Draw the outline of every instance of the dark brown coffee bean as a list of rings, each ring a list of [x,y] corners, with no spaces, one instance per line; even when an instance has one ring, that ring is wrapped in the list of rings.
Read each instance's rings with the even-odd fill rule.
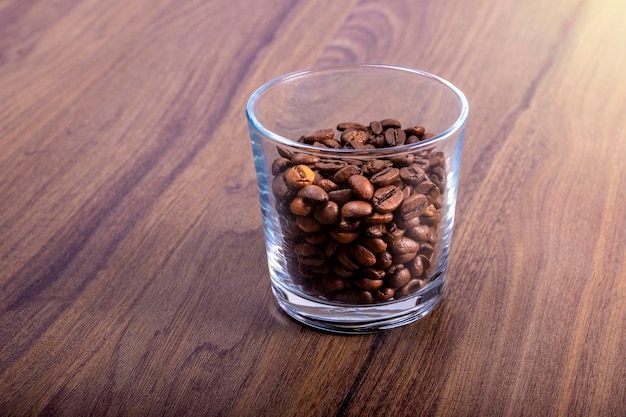
[[[378,289],[382,288],[385,283],[383,279],[377,280],[371,279],[363,277],[358,278],[353,280],[353,282],[358,288],[369,291]]]
[[[320,266],[324,263],[326,258],[322,252],[318,247],[305,243],[294,246],[294,251],[297,257],[298,261],[304,265],[313,266]]]
[[[384,240],[388,242],[402,238],[404,236],[405,230],[401,228],[399,228],[395,222],[391,222],[387,224],[386,223],[385,231],[383,237]]]
[[[394,166],[407,166],[411,164],[414,160],[414,158],[415,158],[413,154],[406,154],[402,155],[398,155],[390,157],[390,161],[392,162]]]
[[[422,257],[418,256],[417,256],[408,264],[408,268],[411,273],[412,277],[418,277],[422,275],[424,271],[424,266],[422,261]]]
[[[315,132],[309,135],[305,135],[301,137],[299,141],[304,143],[311,144],[317,141],[332,139],[334,138],[334,131],[331,127],[326,129],[322,129]]]
[[[414,160],[414,165],[419,166],[422,170],[426,171],[430,166],[430,161],[426,158],[422,156],[416,156]]]
[[[440,193],[438,188],[433,182],[429,180],[425,180],[415,186],[414,191],[416,193],[423,194],[428,196],[432,194],[433,193],[437,193],[437,197]]]
[[[405,236],[401,237],[401,238],[393,240],[389,243],[390,250],[392,254],[397,255],[411,253],[416,253],[419,251],[420,245],[419,243]]]
[[[342,133],[341,138],[342,143],[346,144],[351,142],[355,142],[359,143],[363,145],[367,143],[370,139],[369,135],[366,131],[358,129],[347,129]]]
[[[340,249],[337,253],[337,260],[345,267],[351,270],[356,270],[360,268],[359,264],[353,258],[349,253],[345,247]]]
[[[406,230],[411,229],[420,225],[421,221],[420,217],[415,217],[407,220],[403,220],[402,218],[397,219],[397,225],[402,229]]]
[[[383,128],[399,128],[401,127],[401,123],[397,120],[392,118],[387,118],[380,121],[380,123]]]
[[[316,163],[320,161],[320,159],[318,156],[301,153],[297,153],[292,156],[291,161],[290,161],[292,165],[303,165],[312,166],[316,164]]]
[[[354,175],[349,178],[348,182],[353,194],[355,198],[367,201],[371,199],[373,195],[374,191],[374,186],[365,176],[359,175]]]
[[[362,217],[370,215],[372,213],[373,209],[371,204],[367,202],[363,201],[348,201],[341,209],[341,213],[343,217],[349,218]]]
[[[374,135],[380,135],[383,131],[383,126],[380,121],[371,121],[369,125],[370,129]]]
[[[315,169],[319,170],[321,173],[326,174],[334,173],[338,171],[348,165],[348,163],[344,161],[334,160],[319,160],[315,165]]]
[[[375,300],[371,292],[366,290],[347,289],[342,291],[333,293],[334,299],[341,302],[346,302],[352,304],[366,304],[371,303]]]
[[[389,185],[375,190],[374,194],[372,198],[372,202],[375,210],[381,213],[388,213],[392,212],[399,207],[403,200],[403,196],[402,191],[397,188],[397,186]]]
[[[434,216],[430,217],[426,216],[421,216],[419,221],[423,224],[435,227],[438,225],[441,218],[441,212],[437,211],[437,212]]]
[[[424,134],[426,129],[422,126],[413,126],[415,127],[411,127],[404,129],[407,136],[411,135],[415,135],[417,138],[421,138]]]
[[[310,233],[315,233],[321,230],[322,224],[317,221],[313,218],[309,217],[296,216],[296,223],[303,232]]]
[[[432,138],[436,135],[433,133],[426,133],[422,136],[421,141],[424,141]]]
[[[324,232],[319,232],[321,233],[309,233],[304,236],[304,240],[308,243],[312,244],[313,245],[320,245],[327,241],[328,239],[328,233]]]
[[[352,242],[358,238],[359,234],[358,232],[352,232],[342,231],[339,229],[335,230],[332,230],[330,233],[331,237],[337,241],[341,243],[347,244]]]
[[[433,244],[429,243],[422,243],[419,250],[419,254],[423,255],[431,259],[434,253],[435,248]]]
[[[383,187],[392,184],[400,178],[400,170],[396,168],[390,167],[382,170],[378,172],[370,177],[370,182],[376,187]]]
[[[406,234],[410,237],[422,242],[426,242],[430,241],[431,235],[431,227],[427,225],[420,224],[420,225],[407,229]]]
[[[388,245],[383,239],[379,238],[373,238],[365,237],[360,240],[362,245],[374,253],[380,253],[386,250]]]
[[[339,206],[336,202],[332,201],[327,201],[327,202],[317,205],[314,210],[314,218],[320,223],[326,225],[330,225],[338,223],[340,216],[340,211]]]
[[[337,190],[340,187],[330,179],[323,178],[317,181],[316,182],[316,186],[317,185],[326,191],[327,193],[331,191]]]
[[[309,202],[307,202],[303,197],[297,196],[293,198],[290,204],[290,211],[294,214],[300,216],[308,216],[313,213],[315,206]]]
[[[380,134],[373,136],[373,138],[368,142],[376,148],[380,148],[385,147],[386,143],[384,135]]]
[[[342,122],[337,125],[337,130],[342,131],[344,131],[350,129],[362,130],[363,131],[367,130],[367,127],[359,123],[355,122]]]
[[[323,248],[324,253],[326,257],[330,257],[335,254],[340,244],[335,240],[332,239],[327,241]]]
[[[376,301],[385,302],[391,300],[394,296],[396,291],[392,288],[386,287],[379,289],[372,291],[373,296]]]
[[[313,184],[315,178],[315,174],[308,166],[304,165],[298,165],[290,168],[286,171],[285,176],[285,182],[290,186],[294,188],[299,189],[309,185]]]
[[[341,216],[338,226],[342,231],[353,232],[357,232],[361,224],[361,220],[358,218],[348,218]]]
[[[406,135],[404,131],[399,129],[393,128],[389,128],[385,130],[384,135],[386,143],[390,146],[398,146],[403,145],[406,141]]]
[[[328,192],[329,200],[333,201],[340,205],[342,205],[348,202],[352,199],[352,191],[349,189],[340,189]]]
[[[409,270],[405,268],[396,271],[391,275],[386,278],[385,281],[386,286],[393,288],[398,288],[403,286],[407,284],[411,279],[411,274]]]
[[[428,199],[425,195],[421,194],[413,194],[403,200],[403,201],[399,208],[400,216],[402,220],[407,221],[414,218],[421,216],[425,212],[426,208],[429,204]]]
[[[386,168],[392,167],[392,163],[387,160],[373,159],[375,160],[369,160],[364,163],[361,167],[362,173],[371,176],[381,171]]]
[[[289,159],[293,156],[293,152],[289,151],[288,149],[277,146],[276,148],[279,155],[282,157]]]
[[[412,260],[417,256],[417,252],[408,252],[410,253],[399,254],[397,255],[393,255],[393,262],[403,264],[411,261]]]
[[[435,152],[431,153],[429,158],[430,162],[430,167],[445,167],[445,154],[442,152]]]
[[[275,197],[280,200],[283,199],[287,199],[291,198],[295,195],[295,191],[290,187],[289,187],[285,181],[285,178],[283,174],[275,176],[272,182],[272,191]]]
[[[360,264],[366,267],[370,267],[376,264],[376,258],[374,254],[369,250],[365,247],[359,244],[352,246],[352,253],[355,260]]]
[[[373,238],[378,238],[383,237],[386,231],[386,228],[385,224],[374,224],[366,229],[366,235]]]
[[[338,184],[347,182],[351,176],[356,175],[360,175],[361,171],[359,167],[355,165],[347,165],[336,172],[333,177],[333,181]]]
[[[407,134],[406,144],[414,144],[419,142],[420,140],[417,136],[413,135],[409,135]]]
[[[424,170],[419,166],[413,163],[413,165],[401,168],[399,174],[403,181],[407,183],[416,185],[422,183],[426,178],[426,174]]]
[[[412,293],[416,291],[423,286],[423,281],[415,279],[414,279],[410,281],[406,285],[398,289],[396,289],[394,297],[396,298],[400,298],[405,297]]]
[[[393,257],[390,252],[385,251],[378,254],[376,254],[377,260],[375,267],[379,269],[384,269],[388,268],[392,265],[393,261]]]
[[[273,175],[277,175],[282,172],[289,168],[291,166],[291,162],[288,158],[280,157],[275,159],[272,163],[271,167],[271,171]]]
[[[374,280],[380,280],[384,279],[386,275],[386,271],[381,269],[369,268],[367,268],[363,270],[363,274],[367,277]]]
[[[335,263],[332,267],[336,275],[343,278],[349,278],[354,276],[356,270],[352,270],[347,268],[340,263]]]
[[[427,217],[432,217],[436,216],[438,212],[436,208],[433,204],[431,204],[426,207],[423,210],[422,216]]]
[[[393,213],[381,213],[375,212],[371,214],[371,215],[363,217],[363,221],[369,224],[385,224],[391,222],[393,219]]]
[[[339,276],[329,275],[324,275],[322,278],[322,284],[324,287],[324,289],[330,292],[342,290],[348,287],[348,280],[344,278]]]
[[[320,203],[328,201],[329,199],[327,192],[324,189],[317,185],[311,184],[313,185],[308,185],[304,187],[299,190],[298,195],[308,201],[315,203]]]

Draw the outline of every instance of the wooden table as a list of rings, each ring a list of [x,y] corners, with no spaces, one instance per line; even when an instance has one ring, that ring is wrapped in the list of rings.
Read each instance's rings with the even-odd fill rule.
[[[617,0],[491,1],[438,2],[434,1],[200,1],[0,0],[0,416],[60,415],[385,416],[626,416],[626,85],[626,3]],[[246,99],[261,84],[286,72],[314,65],[360,61],[417,67],[447,78],[465,92],[471,104],[448,280],[443,302],[421,321],[392,331],[360,336],[330,335],[301,326],[280,311],[271,296],[255,174],[244,113]]]

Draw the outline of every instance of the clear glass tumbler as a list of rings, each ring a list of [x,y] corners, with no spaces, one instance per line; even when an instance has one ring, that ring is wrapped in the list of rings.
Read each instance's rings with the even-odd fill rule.
[[[463,139],[468,113],[468,103],[462,92],[440,77],[413,69],[384,65],[355,64],[319,67],[288,74],[268,82],[251,95],[246,108],[257,176],[272,290],[280,307],[293,318],[315,328],[338,333],[366,333],[397,327],[417,320],[430,312],[440,301],[445,281],[453,226]]]

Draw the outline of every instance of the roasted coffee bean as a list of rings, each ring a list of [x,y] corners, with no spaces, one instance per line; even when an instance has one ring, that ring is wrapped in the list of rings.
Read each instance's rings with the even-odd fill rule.
[[[315,245],[319,245],[327,241],[329,236],[328,237],[328,233],[324,232],[319,232],[321,233],[308,233],[304,236],[304,240],[308,243]]]
[[[304,187],[299,190],[298,195],[308,201],[315,203],[320,203],[328,201],[329,199],[327,192],[324,189],[317,185],[311,184],[313,185],[308,185]]]
[[[392,275],[388,276],[385,280],[385,284],[389,287],[394,288],[398,288],[403,286],[407,284],[411,279],[411,271],[405,268],[401,268],[403,269],[396,270]]]
[[[397,188],[397,186],[389,185],[375,190],[374,194],[372,198],[372,202],[375,210],[381,213],[389,213],[393,211],[399,207],[403,200],[403,196],[402,191]]]
[[[374,280],[380,280],[384,279],[386,275],[386,271],[381,269],[369,268],[367,268],[363,270],[363,274],[367,277]]]
[[[406,135],[404,131],[399,129],[393,128],[389,128],[385,130],[384,135],[386,143],[390,146],[396,146],[403,145],[406,141]]]
[[[414,277],[418,277],[422,275],[424,271],[424,267],[421,256],[417,256],[408,264],[409,272],[410,270],[412,276]]]
[[[394,296],[396,291],[392,288],[386,287],[379,289],[372,291],[373,296],[376,301],[385,302],[391,300]]]
[[[404,220],[400,218],[396,220],[398,227],[399,227],[406,230],[411,229],[420,225],[421,225],[421,219],[418,215],[418,217],[414,217],[406,220]]]
[[[333,181],[339,184],[342,183],[346,183],[352,175],[357,175],[361,173],[360,168],[356,165],[347,165],[335,173],[333,177]]]
[[[425,128],[422,126],[413,126],[415,127],[411,127],[404,129],[408,137],[410,135],[414,135],[418,138],[424,137],[423,136],[425,132]]]
[[[380,238],[375,238],[365,237],[360,240],[361,244],[372,252],[375,253],[380,253],[386,250],[388,245],[384,240]]]
[[[277,199],[288,199],[296,195],[292,188],[288,186],[285,180],[285,176],[281,174],[274,177],[272,184],[272,191],[274,195]]]
[[[308,216],[313,213],[315,206],[307,201],[303,198],[297,195],[290,203],[290,209],[292,213],[298,216]]]
[[[402,154],[404,155],[399,155],[390,157],[390,161],[392,162],[394,166],[407,166],[411,164],[414,160],[415,158],[413,154]]]
[[[365,125],[355,122],[342,122],[337,125],[337,130],[342,131],[348,130],[349,129],[353,129],[365,131],[368,129]]]
[[[377,238],[383,237],[386,231],[386,227],[385,224],[375,224],[373,225],[368,227],[365,232],[368,237]]]
[[[366,131],[359,129],[355,129],[351,128],[346,130],[342,133],[341,138],[342,143],[346,144],[350,142],[355,142],[359,143],[363,145],[367,143],[370,139],[369,135]]]
[[[380,123],[383,128],[398,128],[398,130],[401,126],[401,124],[398,120],[391,118],[387,118],[380,121]]]
[[[327,193],[331,191],[337,190],[340,187],[330,179],[323,178],[317,181],[316,182],[316,186],[317,185],[326,191]]]
[[[413,165],[401,168],[399,174],[403,181],[406,183],[417,185],[424,181],[426,178],[426,173],[419,165],[413,164]]]
[[[363,174],[371,176],[381,171],[386,168],[392,167],[392,162],[387,160],[373,159],[375,160],[368,160],[361,166],[361,170]]]
[[[422,281],[417,279],[410,280],[407,284],[402,287],[398,288],[395,292],[395,293],[394,297],[399,298],[405,297],[414,292],[423,286],[423,282]]]
[[[333,265],[333,270],[337,276],[344,278],[349,278],[354,276],[355,272],[356,271],[345,267],[342,263],[337,263]]]
[[[331,292],[335,291],[339,291],[344,289],[348,287],[349,281],[345,278],[339,276],[329,275],[324,275],[322,278],[322,284],[326,290]]]
[[[371,204],[367,202],[358,200],[346,202],[341,209],[341,213],[343,217],[349,218],[362,217],[372,214],[373,209]]]
[[[369,125],[370,129],[374,135],[380,135],[382,132],[383,134],[383,126],[380,121],[371,121]]]
[[[338,223],[340,216],[340,210],[339,206],[336,202],[332,201],[327,201],[322,204],[317,205],[314,210],[314,218],[320,223],[326,225],[330,225]]]
[[[361,220],[358,218],[353,218],[341,216],[340,220],[338,224],[339,229],[349,232],[358,231],[361,225]]]
[[[425,211],[428,206],[428,199],[425,195],[421,194],[414,194],[405,198],[399,208],[400,216],[402,220],[407,221],[414,218],[418,217],[425,213]]]
[[[294,188],[299,189],[309,185],[313,184],[315,178],[315,174],[308,166],[304,165],[298,165],[290,168],[286,171],[285,178],[285,182],[290,186]]]
[[[393,184],[395,182],[400,178],[400,170],[392,167],[388,167],[383,169],[370,177],[370,182],[376,187],[382,187]]]
[[[294,251],[300,263],[304,265],[313,266],[321,266],[324,262],[326,258],[320,249],[316,246],[305,243],[294,246]]]
[[[386,143],[384,135],[380,134],[379,134],[370,139],[369,143],[375,147],[376,148],[380,148],[385,147]]]
[[[352,193],[351,189],[340,189],[328,192],[329,200],[333,201],[340,205],[342,205],[350,201],[352,197]]]
[[[292,156],[291,161],[290,161],[292,165],[303,165],[312,166],[316,164],[316,163],[320,161],[319,157],[314,155],[299,153],[297,153]]]
[[[342,302],[353,304],[368,304],[373,302],[374,298],[371,292],[366,290],[347,289],[342,291],[332,293],[333,298],[337,301]]]
[[[281,147],[276,147],[278,154],[282,157],[289,159],[293,156],[293,152]]]
[[[363,217],[363,221],[370,224],[385,224],[391,222],[393,219],[393,213],[385,213],[373,212],[371,215]]]
[[[296,219],[296,223],[302,231],[311,234],[320,231],[322,225],[314,219],[315,218],[298,216]]]
[[[393,262],[403,264],[409,262],[414,259],[417,255],[417,252],[410,252],[406,253],[394,255],[393,256]]]
[[[386,223],[385,233],[384,231],[383,239],[388,242],[402,238],[404,236],[405,230],[401,228],[399,228],[395,222],[391,222],[387,224]]]
[[[406,144],[414,144],[419,142],[420,141],[419,137],[418,137],[414,135],[409,135],[407,134]]]
[[[345,247],[340,249],[337,253],[337,260],[344,266],[349,269],[354,271],[360,268],[359,264],[353,258]]]
[[[335,230],[332,230],[330,233],[331,237],[337,241],[341,243],[347,244],[352,242],[358,238],[359,237],[359,233],[357,232],[353,232],[343,231],[339,229]]]
[[[402,254],[413,253],[417,253],[420,248],[420,244],[406,236],[401,236],[403,237],[390,241],[389,245],[391,253],[397,255]]]
[[[376,254],[377,260],[375,267],[379,269],[384,269],[388,268],[392,265],[393,261],[393,257],[390,252],[385,251],[378,254]]]
[[[376,262],[376,258],[374,254],[369,249],[359,244],[357,244],[352,247],[352,253],[356,261],[363,266],[368,267],[374,266]]]
[[[361,289],[370,291],[375,290],[382,288],[385,283],[385,281],[381,279],[376,280],[363,277],[359,277],[353,281],[356,286]]]
[[[347,166],[349,164],[345,161],[331,160],[321,160],[316,163],[314,168],[317,169],[320,173],[325,174],[334,173]]]
[[[317,141],[321,141],[335,138],[334,137],[334,131],[331,127],[327,129],[322,129],[315,132],[309,135],[305,135],[301,136],[300,141],[304,143],[311,144]]]
[[[423,211],[421,215],[425,217],[433,217],[437,215],[438,211],[434,205],[432,204],[429,205],[423,209]]]
[[[365,176],[361,175],[354,175],[349,178],[348,182],[354,196],[358,199],[367,201],[371,199],[374,193],[374,186]]]
[[[275,176],[284,171],[291,166],[291,160],[283,157],[278,157],[280,158],[277,158],[272,162],[271,169],[272,174],[275,175]]]
[[[431,237],[431,227],[427,225],[421,224],[414,227],[407,229],[406,234],[410,237],[422,242],[429,242]]]

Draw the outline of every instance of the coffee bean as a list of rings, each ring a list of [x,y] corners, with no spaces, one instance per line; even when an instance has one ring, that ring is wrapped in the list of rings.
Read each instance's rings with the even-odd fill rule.
[[[302,264],[312,266],[320,266],[324,263],[325,259],[323,254],[320,249],[313,245],[304,243],[295,246],[294,251],[298,259]]]
[[[428,199],[425,195],[421,194],[413,194],[403,200],[403,201],[399,208],[400,215],[401,219],[405,221],[421,216],[425,211],[428,205]]]
[[[374,253],[380,253],[386,250],[388,245],[384,240],[380,238],[375,238],[365,237],[360,240],[362,245]]]
[[[292,157],[290,161],[292,165],[305,165],[310,166],[314,165],[321,160],[318,156],[300,153],[295,153]]]
[[[383,169],[370,177],[370,182],[376,187],[381,187],[393,184],[395,182],[400,178],[400,170],[392,167],[388,167]]]
[[[339,229],[337,230],[332,230],[330,233],[331,237],[337,241],[341,243],[347,244],[352,242],[358,238],[359,234],[358,232],[350,232],[342,231]]]
[[[410,166],[404,167],[400,169],[399,174],[403,181],[410,184],[419,184],[426,179],[426,174],[424,170],[418,165],[415,164]]]
[[[371,199],[373,195],[374,191],[374,186],[365,176],[361,175],[354,175],[349,178],[348,182],[352,191],[352,194],[358,199],[367,201]]]
[[[374,254],[369,249],[359,244],[357,244],[352,247],[352,252],[355,259],[358,263],[366,267],[370,267],[376,264],[376,258]]]
[[[408,269],[404,268],[394,272],[392,275],[388,276],[386,280],[385,279],[385,284],[389,287],[394,288],[398,288],[403,286],[407,284],[411,279],[411,273]]]
[[[328,201],[329,197],[327,193],[324,189],[317,185],[312,184],[304,187],[299,190],[298,195],[308,201],[315,203],[320,203]]]
[[[393,240],[389,243],[389,245],[392,254],[396,254],[397,255],[402,254],[413,253],[417,253],[420,248],[420,244],[417,242],[407,237],[403,236],[401,238]]]
[[[371,121],[369,125],[370,129],[374,135],[380,135],[382,132],[383,134],[383,126],[380,121]]]
[[[401,127],[401,123],[397,120],[392,118],[387,118],[380,121],[380,123],[383,128],[395,128],[399,129]]]
[[[291,166],[291,160],[283,157],[278,157],[280,158],[277,158],[272,162],[271,169],[272,174],[275,175],[275,176],[284,171]]]
[[[383,169],[392,167],[392,162],[388,160],[373,159],[375,160],[369,160],[364,163],[361,167],[362,173],[366,175],[371,176],[383,170]]]
[[[285,178],[286,183],[290,186],[294,188],[299,189],[309,185],[313,184],[315,178],[315,174],[308,166],[304,165],[298,165],[290,168],[286,171]]]
[[[347,165],[336,172],[333,177],[333,181],[337,183],[344,183],[348,181],[351,176],[356,175],[360,175],[361,171],[359,167],[355,165]]]
[[[414,292],[423,286],[423,284],[421,280],[413,279],[406,284],[395,291],[395,296],[396,298],[400,298],[405,297]]]
[[[329,275],[324,275],[322,278],[322,284],[326,290],[330,291],[330,292],[342,290],[348,287],[348,280],[344,278],[339,276]]]
[[[405,134],[406,132],[407,136],[413,135],[419,138],[423,137],[423,136],[425,132],[425,128],[422,126],[413,126],[415,127],[410,127],[405,129]]]
[[[363,130],[350,128],[344,131],[341,136],[341,141],[345,144],[353,141],[363,145],[367,143],[370,138],[367,132]]]
[[[376,280],[363,277],[359,277],[353,281],[356,286],[361,289],[370,291],[382,288],[385,283],[383,279]]]
[[[389,213],[395,210],[401,204],[403,200],[403,196],[402,191],[397,188],[397,186],[389,185],[375,190],[374,194],[372,198],[372,202],[375,210],[381,213]]]
[[[342,122],[337,125],[337,130],[342,131],[349,130],[347,129],[352,129],[366,131],[367,127],[366,126],[356,122]]]
[[[352,191],[349,189],[340,189],[328,192],[329,200],[333,201],[340,205],[342,205],[350,201],[352,197]]]
[[[316,181],[317,185],[326,191],[327,193],[331,191],[337,190],[340,187],[330,179],[323,178],[318,181]]]
[[[393,219],[393,213],[385,213],[373,212],[371,215],[363,217],[363,221],[369,224],[385,224],[391,222]]]
[[[304,143],[311,144],[317,141],[332,139],[334,138],[334,131],[333,128],[323,129],[316,131],[313,134],[301,136],[300,141]]]
[[[386,287],[379,289],[372,291],[373,296],[376,301],[385,302],[391,300],[394,296],[396,291],[392,288]]]
[[[288,199],[294,196],[295,192],[287,184],[285,180],[285,176],[281,174],[274,177],[272,184],[272,191],[274,195],[277,199]]]
[[[320,223],[326,225],[330,225],[335,224],[339,221],[340,215],[340,211],[339,206],[336,202],[332,201],[327,201],[322,204],[317,205],[314,210],[314,218]]]
[[[393,262],[393,257],[390,252],[385,251],[378,254],[376,254],[377,260],[376,265],[375,263],[376,268],[381,269],[385,269],[391,266]]]
[[[406,135],[404,131],[399,129],[393,128],[389,128],[385,130],[384,135],[386,143],[390,146],[396,146],[403,145],[406,141]]]
[[[321,160],[315,163],[315,167],[320,173],[325,174],[334,173],[338,171],[348,165],[348,163],[344,161],[332,160]]]
[[[375,224],[371,226],[369,226],[366,230],[366,235],[373,238],[378,238],[384,236],[385,232],[386,232],[386,228],[385,224]]]
[[[290,203],[290,209],[292,213],[298,216],[308,216],[313,213],[315,206],[307,201],[303,198],[297,195]]]
[[[369,202],[355,200],[345,203],[341,209],[342,216],[347,218],[362,217],[367,216],[371,214],[373,210],[372,206]]]
[[[302,231],[311,234],[320,231],[322,225],[314,219],[315,218],[298,216],[296,219],[296,223]]]

